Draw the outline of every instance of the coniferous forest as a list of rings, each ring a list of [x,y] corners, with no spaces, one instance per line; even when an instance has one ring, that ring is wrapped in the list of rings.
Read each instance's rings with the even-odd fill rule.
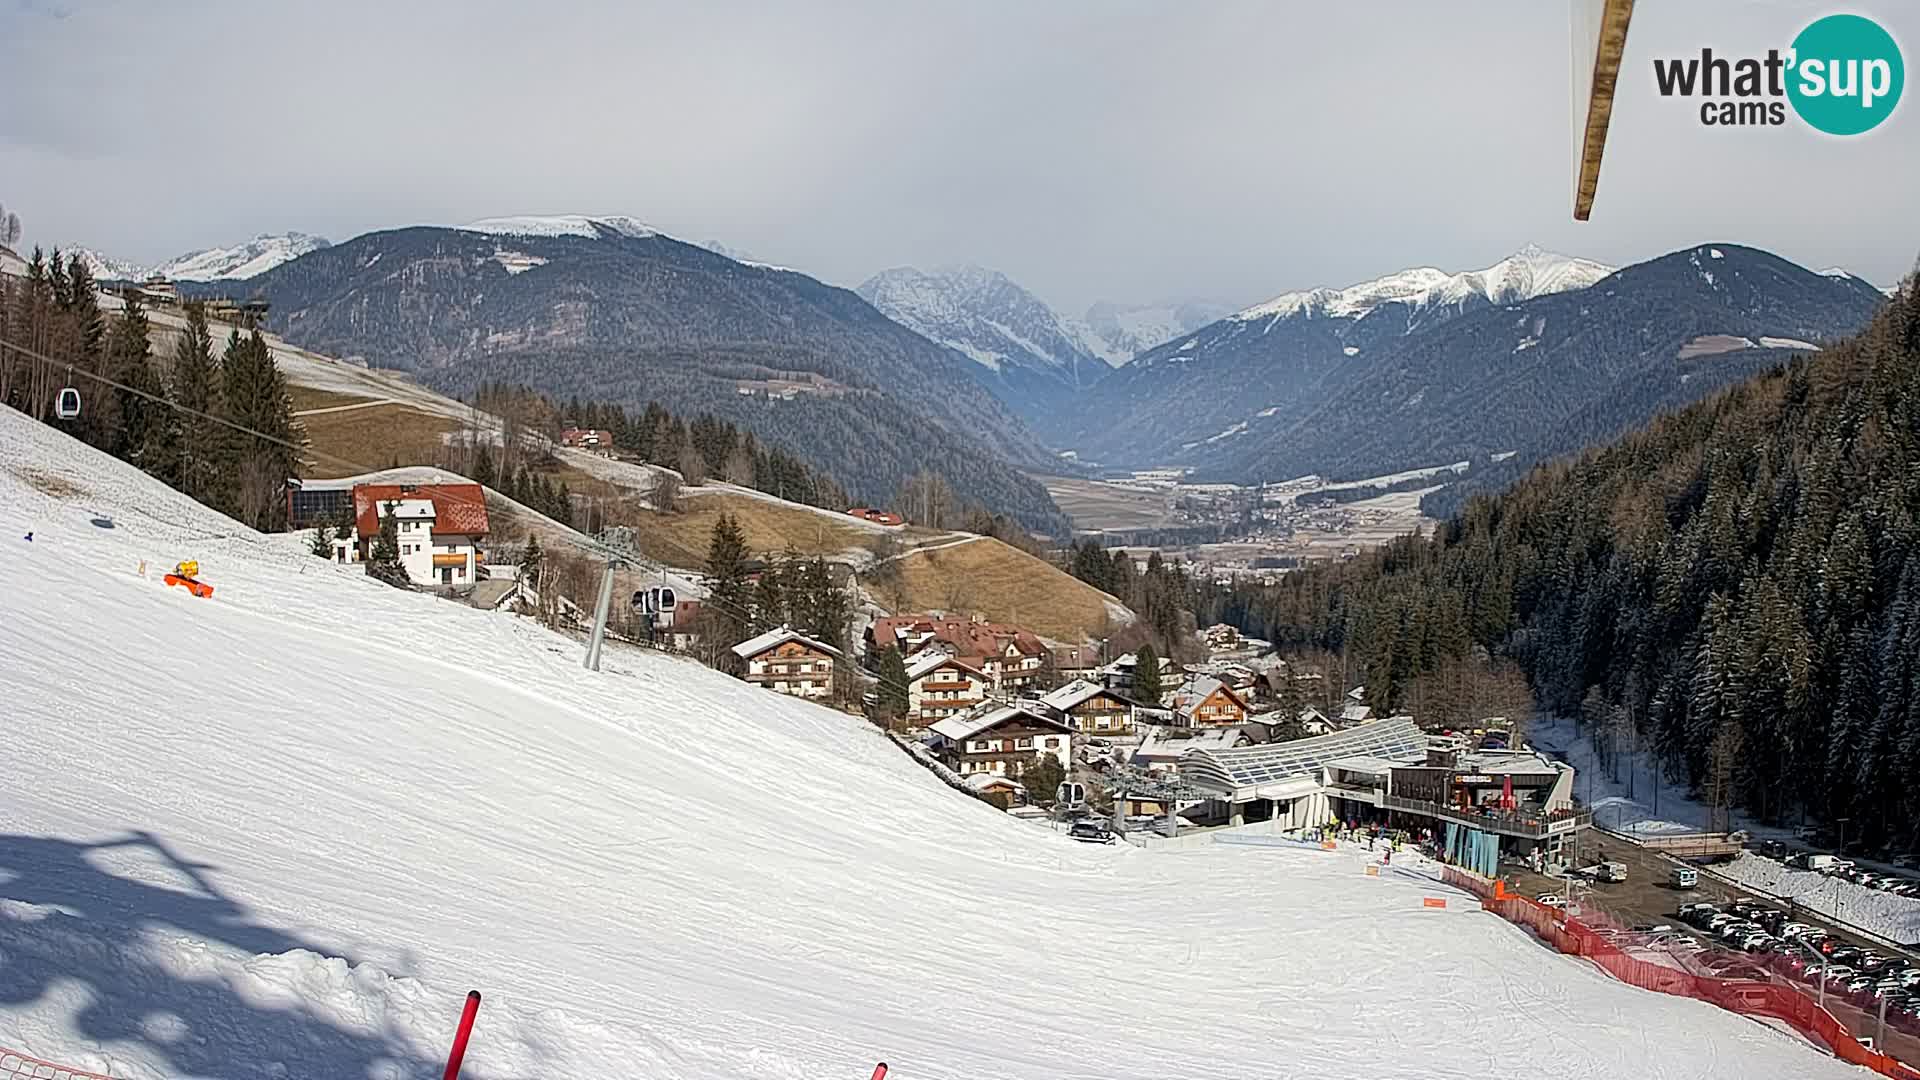
[[[186,304],[186,330],[158,355],[151,346],[148,317],[134,298],[117,314],[106,313],[82,258],[34,250],[23,279],[0,278],[0,340],[18,347],[0,350],[0,401],[131,463],[203,503],[263,532],[286,528],[288,478],[295,476],[304,435],[293,418],[285,384],[266,343],[255,329],[228,328],[224,343],[216,338],[199,303]],[[63,420],[56,413],[56,400],[67,386],[80,392],[81,415]]]
[[[1354,559],[1288,575],[1276,587],[1221,590],[1202,600],[1201,618],[1220,617],[1286,648],[1337,650],[1378,707],[1405,708],[1422,681],[1463,662],[1516,661],[1529,676],[1542,709],[1580,717],[1599,743],[1652,748],[1672,779],[1767,821],[1847,817],[1862,840],[1897,845],[1919,841],[1920,790],[1907,781],[1920,771],[1920,299],[1911,280],[1859,336],[1734,386],[1605,448],[1536,468],[1504,494],[1475,497],[1429,538],[1409,537]]]

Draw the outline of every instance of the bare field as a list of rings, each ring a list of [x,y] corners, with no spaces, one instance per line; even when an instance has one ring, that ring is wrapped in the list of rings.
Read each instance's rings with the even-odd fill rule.
[[[1172,524],[1171,508],[1172,492],[1134,490],[1099,481],[1062,477],[1035,475],[1037,479],[1080,530],[1122,530],[1156,528]]]

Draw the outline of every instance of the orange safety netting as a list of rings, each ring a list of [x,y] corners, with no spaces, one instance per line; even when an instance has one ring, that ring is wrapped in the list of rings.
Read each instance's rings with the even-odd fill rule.
[[[14,1051],[0,1047],[0,1080],[114,1080],[103,1074],[93,1073],[48,1062]]]
[[[1739,1014],[1775,1018],[1831,1049],[1837,1058],[1899,1080],[1920,1080],[1920,1071],[1862,1045],[1848,1028],[1804,992],[1786,984],[1758,979],[1723,978],[1692,973],[1678,968],[1630,956],[1593,928],[1557,908],[1506,892],[1501,882],[1493,882],[1490,896],[1479,881],[1457,881],[1449,874],[1449,881],[1482,895],[1482,907],[1530,930],[1565,954],[1584,957],[1621,981],[1645,989],[1698,999]]]

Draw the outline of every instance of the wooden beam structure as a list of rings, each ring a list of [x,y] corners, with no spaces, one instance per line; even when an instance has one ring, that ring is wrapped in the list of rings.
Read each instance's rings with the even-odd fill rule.
[[[1597,185],[1627,33],[1635,0],[1604,0],[1587,103],[1575,196],[1574,219],[1582,221],[1589,219]]]

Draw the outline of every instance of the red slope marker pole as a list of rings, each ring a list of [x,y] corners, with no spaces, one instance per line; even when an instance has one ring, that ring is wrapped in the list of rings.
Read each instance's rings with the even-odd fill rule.
[[[444,1074],[443,1080],[457,1080],[481,1000],[481,994],[477,991],[469,991]]]
[[[870,1080],[885,1080],[889,1068],[885,1062],[881,1062],[876,1065]]]

